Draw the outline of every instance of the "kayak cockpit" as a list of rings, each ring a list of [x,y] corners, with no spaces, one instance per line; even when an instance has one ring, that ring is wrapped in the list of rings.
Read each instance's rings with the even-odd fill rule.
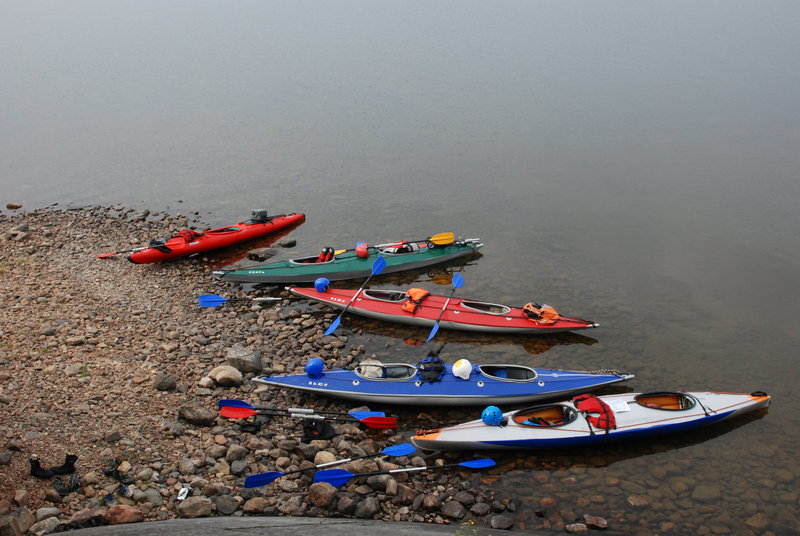
[[[537,372],[533,369],[528,367],[517,365],[501,364],[503,365],[479,365],[478,367],[481,374],[486,377],[495,380],[514,382],[529,382],[537,379]]]
[[[548,404],[520,410],[514,413],[512,419],[517,425],[536,427],[560,427],[572,422],[578,417],[578,411],[571,407],[561,404]]]
[[[694,398],[684,393],[676,392],[654,392],[652,393],[643,393],[635,396],[634,401],[640,405],[652,409],[676,411],[691,409],[695,406],[696,402]]]
[[[327,261],[320,261],[318,255],[313,256],[303,257],[298,258],[289,259],[289,263],[294,265],[311,264],[327,264],[331,263],[336,259],[332,258]]]
[[[364,295],[368,298],[381,301],[394,302],[402,302],[406,300],[407,296],[406,292],[399,291],[383,290],[368,289],[362,291],[362,295]]]
[[[496,315],[500,316],[509,314],[511,311],[511,307],[504,305],[484,302],[463,300],[459,303],[463,308],[485,314]]]
[[[390,363],[384,364],[376,360],[365,360],[354,368],[355,374],[361,378],[372,380],[405,381],[409,380],[415,377],[417,373],[417,368],[413,365],[401,363]]]

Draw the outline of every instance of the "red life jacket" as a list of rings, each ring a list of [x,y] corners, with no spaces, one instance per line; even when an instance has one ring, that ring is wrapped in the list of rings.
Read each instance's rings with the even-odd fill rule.
[[[186,243],[189,243],[193,241],[202,236],[202,233],[199,233],[190,229],[180,231],[175,237],[179,237],[183,238]]]
[[[402,306],[402,310],[411,313],[415,313],[424,299],[431,294],[430,292],[424,289],[418,288],[411,288],[406,293],[407,298],[406,299]]]
[[[334,249],[331,247],[323,248],[316,261],[318,263],[327,262],[333,260],[334,256]]]
[[[616,421],[612,410],[606,403],[594,395],[590,394],[584,394],[572,398],[576,408],[584,414],[588,422],[596,428],[606,430],[616,429]]]

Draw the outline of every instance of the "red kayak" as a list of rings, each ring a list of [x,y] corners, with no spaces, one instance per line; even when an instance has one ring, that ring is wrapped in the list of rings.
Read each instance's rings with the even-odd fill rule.
[[[304,221],[306,215],[294,213],[286,215],[268,216],[266,210],[258,210],[253,212],[251,220],[222,228],[201,231],[185,230],[166,240],[153,240],[148,247],[137,248],[130,250],[98,255],[99,258],[106,258],[122,253],[132,253],[127,257],[131,262],[141,264],[151,263],[174,259],[231,245],[254,239]]]
[[[596,328],[599,324],[588,320],[560,315],[550,306],[531,303],[522,308],[499,304],[462,299],[431,295],[423,289],[411,289],[407,292],[390,290],[365,289],[360,291],[356,290],[328,288],[326,292],[320,292],[313,288],[287,287],[293,294],[321,302],[335,308],[344,309],[349,306],[348,311],[361,315],[386,321],[419,326],[432,327],[441,314],[441,328],[492,333],[521,334],[551,333]]]

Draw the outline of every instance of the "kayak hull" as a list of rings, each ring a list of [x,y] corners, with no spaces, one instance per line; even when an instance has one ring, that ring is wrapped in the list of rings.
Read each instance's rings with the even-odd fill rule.
[[[416,312],[410,313],[402,309],[405,293],[400,291],[384,290],[375,290],[329,289],[323,293],[312,288],[298,287],[288,288],[293,294],[321,302],[338,309],[345,309],[349,306],[348,311],[368,317],[384,321],[424,327],[432,327],[438,319],[440,328],[499,334],[519,334],[554,333],[595,328],[600,324],[584,319],[562,316],[555,322],[551,324],[538,323],[526,317],[521,308],[462,299],[431,295],[424,300]],[[448,308],[442,313],[446,302]]]
[[[149,247],[133,253],[127,257],[132,262],[138,264],[146,264],[171,260],[240,243],[260,237],[304,221],[306,215],[297,213],[271,217],[266,223],[243,222],[227,227],[203,231],[202,235],[189,242],[179,235],[171,238],[164,243],[165,250],[154,247]]]
[[[436,405],[451,406],[520,403],[580,393],[630,379],[632,375],[614,372],[587,372],[532,368],[513,365],[473,365],[473,371],[467,380],[454,376],[451,364],[444,364],[445,369],[440,379],[433,382],[423,381],[413,365],[401,364],[386,364],[387,370],[407,368],[415,375],[407,379],[373,378],[359,374],[360,366],[356,370],[336,369],[325,371],[319,376],[304,374],[259,377],[252,380],[259,383],[311,392],[317,394],[369,403],[381,403],[403,405]],[[499,377],[492,373],[501,370],[510,372],[517,371],[517,377],[526,376],[524,380]]]
[[[236,283],[265,284],[313,283],[317,278],[324,277],[332,281],[354,280],[371,275],[373,262],[380,256],[386,261],[386,266],[381,273],[385,274],[422,268],[437,264],[444,263],[472,254],[484,245],[477,239],[468,239],[447,245],[432,248],[423,243],[417,251],[405,253],[392,253],[381,250],[381,246],[370,248],[368,257],[360,257],[353,251],[346,251],[335,256],[333,260],[320,263],[302,261],[313,260],[311,257],[283,260],[236,270],[224,270],[213,272],[216,276],[225,281]]]
[[[473,450],[496,449],[545,449],[588,446],[609,442],[640,438],[653,435],[679,433],[711,424],[768,406],[771,398],[763,392],[750,394],[703,392],[674,393],[690,400],[691,407],[672,409],[650,407],[637,402],[637,397],[647,398],[651,394],[643,393],[630,393],[597,397],[611,406],[616,422],[616,428],[606,431],[592,426],[584,413],[577,411],[573,402],[569,401],[505,413],[506,424],[502,426],[489,426],[480,419],[436,430],[420,432],[411,439],[418,448],[429,450]],[[548,426],[522,423],[523,419],[538,412],[552,412],[554,408],[573,415],[575,419],[563,424]]]

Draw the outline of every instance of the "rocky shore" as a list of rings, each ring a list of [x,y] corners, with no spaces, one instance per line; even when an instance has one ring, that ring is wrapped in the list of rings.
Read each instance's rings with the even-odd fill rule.
[[[277,406],[345,410],[353,408],[284,390],[271,390],[248,381],[256,374],[300,370],[310,355],[322,357],[328,366],[345,366],[361,358],[365,348],[340,335],[324,337],[320,312],[306,313],[296,301],[262,307],[238,303],[216,308],[197,307],[198,294],[217,293],[234,298],[235,289],[215,280],[204,257],[157,265],[133,265],[122,255],[100,261],[97,254],[136,247],[197,223],[184,216],[138,212],[117,207],[51,208],[0,216],[0,518],[1,534],[41,534],[94,525],[219,515],[282,515],[371,519],[512,528],[517,502],[493,493],[492,484],[499,478],[488,472],[429,471],[355,478],[338,489],[327,483],[312,484],[312,472],[289,475],[266,487],[243,489],[244,476],[267,471],[286,472],[337,459],[377,452],[404,439],[397,431],[375,430],[337,422],[333,439],[303,442],[301,421],[280,417],[265,419],[254,429],[217,416],[217,400],[235,398]],[[397,458],[371,458],[340,466],[354,473],[454,462],[457,458],[412,456]],[[44,469],[61,465],[68,454],[76,455],[75,474],[40,479],[31,476],[29,458],[38,456]],[[569,527],[576,531],[605,527],[605,519],[588,516]]]

